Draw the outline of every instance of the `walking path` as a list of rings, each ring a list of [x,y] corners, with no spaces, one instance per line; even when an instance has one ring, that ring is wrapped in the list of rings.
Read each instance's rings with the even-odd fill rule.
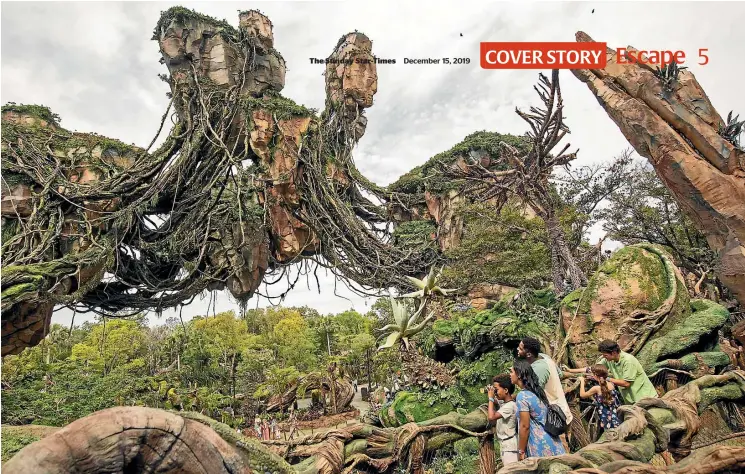
[[[358,390],[355,394],[351,404],[354,408],[358,409],[360,413],[360,417],[364,416],[370,411],[370,403],[362,400],[361,396],[362,388],[368,386],[365,384],[363,385],[358,385]],[[333,429],[340,428],[354,424],[359,422],[356,418],[334,426],[330,426],[317,429],[312,429],[298,430],[300,436],[305,436],[321,432],[325,432]],[[310,399],[298,399],[298,408],[306,408],[310,406]]]

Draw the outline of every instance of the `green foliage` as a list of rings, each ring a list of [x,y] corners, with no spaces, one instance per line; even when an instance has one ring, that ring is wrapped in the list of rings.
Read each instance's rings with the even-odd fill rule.
[[[270,112],[277,120],[282,120],[297,117],[313,117],[317,114],[316,110],[298,104],[291,99],[287,98],[276,92],[267,92],[261,97],[255,97],[249,96],[241,99],[242,104],[247,111],[259,110],[260,109]]]
[[[395,298],[389,298],[393,312],[393,323],[387,325],[380,330],[387,333],[386,340],[378,349],[390,348],[400,342],[408,349],[409,344],[409,338],[421,332],[433,318],[432,313],[419,322],[419,318],[424,309],[423,303],[415,312],[411,307],[406,300],[399,300]]]
[[[435,457],[426,466],[426,472],[430,472],[433,474],[479,474],[479,459],[478,454],[468,453],[454,453],[448,450],[442,450],[437,452]]]
[[[260,385],[254,394],[255,398],[265,398],[275,394],[281,394],[301,377],[301,373],[294,367],[280,368],[276,368],[272,368],[266,375],[266,382]]]
[[[482,355],[475,360],[468,360],[464,358],[458,358],[448,364],[458,371],[455,384],[442,390],[415,391],[411,388],[404,391],[398,392],[392,403],[381,410],[380,416],[385,426],[399,426],[411,420],[418,421],[424,421],[457,410],[469,412],[486,402],[486,395],[482,391],[483,387],[487,385],[494,375],[506,373],[513,358],[511,354],[501,346],[495,350]]]
[[[19,432],[16,430],[10,430],[3,426],[2,431],[2,462],[5,462],[15,455],[19,451],[26,446],[39,440],[39,437],[31,434]]]
[[[745,120],[741,121],[738,121],[739,115],[733,117],[733,111],[729,111],[725,125],[719,125],[718,131],[719,135],[736,147],[741,149],[739,138],[745,128]]]
[[[600,215],[596,210],[610,195],[628,185],[629,181],[633,179],[635,172],[632,149],[626,149],[607,164],[603,163],[577,167],[564,167],[564,174],[558,176],[554,183],[556,198],[561,204],[559,211],[561,223],[571,244],[570,248],[581,246],[586,233],[589,228],[599,221]],[[587,274],[591,274],[594,269],[588,269]]]
[[[518,205],[512,203],[506,204],[499,212],[491,205],[476,203],[464,207],[461,211],[465,221],[465,232],[460,245],[446,252],[446,256],[450,261],[443,274],[450,287],[468,288],[475,284],[501,284],[517,287],[527,285],[537,287],[543,286],[550,278],[551,265],[545,224],[539,219],[526,217]]]
[[[524,289],[505,296],[490,309],[479,311],[472,309],[468,311],[451,315],[450,320],[438,320],[433,325],[433,338],[442,342],[449,341],[455,344],[456,352],[471,359],[500,346],[506,342],[515,341],[527,336],[545,338],[554,332],[558,322],[558,302],[550,289],[536,290]]]
[[[436,240],[437,227],[433,222],[422,220],[415,220],[400,223],[396,227],[393,234],[394,238],[394,245],[398,245],[405,248],[416,249],[423,251],[438,251],[438,246]]]
[[[271,336],[271,340],[274,345],[279,360],[286,366],[294,366],[301,370],[306,371],[310,370],[315,364],[314,348],[307,323],[297,312],[296,314],[284,319],[277,323]]]
[[[671,63],[665,65],[661,68],[657,66],[654,72],[655,76],[661,80],[663,91],[669,93],[673,92],[675,85],[677,84],[680,71],[687,69],[687,67],[679,67],[674,59]]]
[[[705,271],[713,269],[717,257],[709,246],[704,235],[697,231],[693,223],[680,208],[675,199],[659,179],[651,166],[644,164],[636,167],[635,171],[621,188],[610,195],[607,207],[598,213],[604,221],[603,227],[608,233],[608,237],[629,245],[644,242],[648,242],[665,247],[673,256],[677,264],[698,277]],[[712,275],[708,281],[717,282]]]
[[[84,324],[72,329],[55,324],[48,335],[40,344],[17,355],[5,357],[2,362],[2,422],[8,424],[36,423],[59,427],[98,410],[119,405],[144,405],[158,408],[197,411],[235,425],[247,416],[253,416],[252,408],[260,399],[283,391],[306,373],[324,371],[328,360],[336,360],[350,376],[359,377],[366,372],[367,358],[371,363],[371,370],[383,378],[391,366],[376,367],[373,359],[375,340],[371,333],[375,320],[351,310],[322,318],[313,308],[275,308],[246,311],[242,319],[230,311],[207,317],[197,317],[182,325],[177,318],[168,319],[163,326],[149,327],[143,318],[115,319]],[[328,357],[326,344],[315,337],[312,326],[323,320],[333,321],[332,356]],[[231,406],[237,416],[226,415],[222,409]]]
[[[52,112],[49,107],[41,105],[37,105],[17,104],[13,102],[8,102],[7,104],[3,105],[1,109],[2,113],[9,112],[14,112],[38,118],[46,121],[51,124],[58,125],[61,120],[58,114]]]
[[[373,380],[390,385],[390,382],[394,374],[400,373],[402,366],[400,357],[398,355],[397,351],[388,350],[386,351],[374,351],[372,357],[372,376]]]
[[[72,349],[70,360],[79,362],[85,366],[97,371],[101,371],[105,375],[114,367],[129,364],[144,356],[145,346],[145,335],[140,323],[133,320],[116,319],[110,320],[103,324],[94,326],[85,341],[75,345]]]
[[[221,20],[214,18],[180,6],[174,6],[163,12],[161,12],[161,16],[154,30],[152,40],[158,40],[161,32],[173,22],[182,25],[191,22],[201,22],[213,27],[220,31],[237,37],[238,31],[228,23],[225,19]]]
[[[478,438],[472,437],[468,437],[458,441],[453,444],[453,448],[456,454],[462,456],[470,456],[477,455],[479,451],[479,442]]]
[[[466,157],[473,152],[484,152],[499,160],[502,153],[499,143],[503,141],[523,152],[527,152],[530,146],[527,138],[510,135],[503,135],[495,132],[479,131],[466,136],[464,140],[449,150],[438,154],[433,157],[424,164],[415,168],[388,186],[387,191],[411,194],[418,194],[427,191],[439,194],[451,189],[455,189],[458,185],[443,177],[437,170],[441,164],[452,164],[460,157]],[[507,169],[507,164],[505,163],[494,169]]]

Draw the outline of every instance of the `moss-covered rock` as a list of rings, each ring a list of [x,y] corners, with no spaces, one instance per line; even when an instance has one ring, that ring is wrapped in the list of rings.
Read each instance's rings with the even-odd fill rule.
[[[506,294],[490,309],[478,311],[474,309],[455,315],[450,320],[436,320],[432,328],[433,341],[441,348],[449,344],[454,346],[455,352],[459,355],[472,360],[510,341],[516,341],[523,337],[530,335],[540,337],[551,332],[555,326],[556,298],[552,291],[545,289],[541,290],[516,290]]]
[[[382,409],[379,417],[383,426],[390,427],[400,426],[410,422],[420,422],[446,414],[456,409],[455,405],[451,401],[444,397],[438,400],[437,397],[430,396],[420,393],[405,391],[397,392],[397,394],[393,401]]]
[[[413,169],[388,186],[389,191],[402,193],[417,194],[428,191],[434,194],[439,194],[451,189],[455,186],[452,181],[441,176],[441,173],[437,172],[440,164],[452,164],[459,158],[466,157],[473,153],[483,153],[489,156],[495,169],[507,169],[507,163],[499,164],[502,152],[499,142],[504,142],[522,151],[528,151],[530,144],[526,138],[507,134],[500,134],[495,132],[479,131],[469,135],[462,141],[449,150],[436,155],[425,163]]]
[[[463,359],[457,359],[449,364],[459,369],[455,385],[444,390],[434,390],[419,392],[411,390],[398,392],[392,402],[383,406],[379,414],[380,422],[386,427],[395,427],[411,422],[422,422],[454,411],[471,412],[486,402],[486,396],[483,389],[495,375],[505,373],[512,359],[512,355],[504,347],[480,356],[476,361],[470,361]]]
[[[637,353],[637,358],[648,373],[655,370],[657,362],[666,359],[677,358],[696,346],[702,353],[714,350],[718,343],[716,332],[729,319],[729,312],[723,306],[708,300],[691,300],[692,313],[684,320],[665,328],[667,331],[663,334],[656,335]],[[726,355],[722,354],[725,365],[730,361]]]
[[[468,437],[457,441],[453,444],[454,451],[458,454],[462,456],[467,456],[474,455],[478,454],[479,450],[479,442],[478,438],[472,437]]]
[[[28,104],[17,104],[13,102],[10,102],[2,106],[1,111],[4,116],[7,113],[13,113],[38,119],[48,123],[49,124],[59,125],[60,119],[59,115],[52,112],[50,108],[42,105]]]
[[[39,440],[40,438],[31,434],[13,433],[7,433],[4,427],[2,433],[2,462],[7,461],[19,451],[28,445]]]
[[[626,343],[625,338],[633,337],[629,332],[622,329],[636,311],[641,310],[651,312],[670,307],[668,311],[664,311],[664,324],[656,333],[657,337],[665,335],[690,314],[689,298],[682,276],[672,262],[672,257],[661,247],[644,244],[623,247],[606,261],[590,279],[586,288],[576,290],[565,297],[561,304],[561,320],[563,329],[567,333],[568,353],[575,364],[582,366],[595,361],[599,355],[597,351],[598,342],[605,339],[617,340],[622,345]]]

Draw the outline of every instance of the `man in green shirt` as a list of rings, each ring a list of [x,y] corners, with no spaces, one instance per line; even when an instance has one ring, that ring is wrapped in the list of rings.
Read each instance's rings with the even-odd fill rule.
[[[598,363],[605,365],[608,369],[610,377],[607,379],[617,386],[621,395],[627,404],[633,404],[644,398],[658,398],[658,394],[639,361],[632,355],[622,351],[616,342],[609,340],[599,342],[598,349],[602,356],[603,356]]]

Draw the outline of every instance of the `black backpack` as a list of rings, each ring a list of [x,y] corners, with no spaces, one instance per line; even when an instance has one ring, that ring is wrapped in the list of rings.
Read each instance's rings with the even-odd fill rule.
[[[553,437],[558,437],[562,434],[566,433],[567,429],[566,416],[560,407],[555,404],[549,404],[544,427],[546,432]]]

